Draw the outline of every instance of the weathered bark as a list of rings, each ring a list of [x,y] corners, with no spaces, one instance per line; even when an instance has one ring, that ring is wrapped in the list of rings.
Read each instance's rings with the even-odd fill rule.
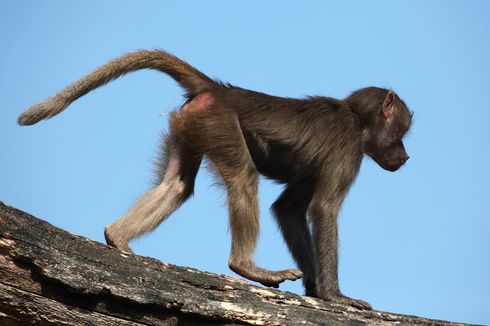
[[[28,214],[0,202],[0,325],[23,325],[27,324],[48,325],[220,325],[252,324],[257,325],[353,325],[378,324],[457,325],[452,323],[375,311],[364,311],[286,292],[256,286],[234,277],[203,272],[194,269],[166,264],[150,258],[123,254],[117,250],[97,242],[66,232]]]

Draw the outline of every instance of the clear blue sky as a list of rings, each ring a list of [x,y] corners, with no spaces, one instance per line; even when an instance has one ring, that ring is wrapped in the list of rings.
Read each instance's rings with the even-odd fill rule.
[[[140,48],[163,48],[177,55],[209,75],[240,86],[281,96],[325,95],[342,98],[357,88],[373,85],[395,89],[415,113],[415,123],[406,143],[411,159],[398,173],[388,173],[366,158],[358,178],[344,204],[340,218],[340,284],[347,295],[369,301],[376,309],[457,321],[490,324],[490,206],[489,202],[490,120],[490,1],[319,1],[151,1],[0,1],[0,199],[72,232],[103,242],[103,227],[121,216],[152,183],[152,161],[157,151],[159,134],[167,129],[167,114],[182,103],[182,91],[170,77],[151,71],[133,73],[77,101],[62,115],[32,127],[17,127],[15,117],[27,107],[60,89],[116,55]],[[218,273],[234,274],[227,267],[230,238],[223,190],[215,186],[208,172],[202,170],[197,179],[196,196],[155,232],[133,243],[136,253],[169,262]],[[268,209],[282,188],[264,180],[261,184],[261,236],[257,254],[258,264],[271,270],[294,266]],[[283,284],[280,288],[302,294],[300,281]]]

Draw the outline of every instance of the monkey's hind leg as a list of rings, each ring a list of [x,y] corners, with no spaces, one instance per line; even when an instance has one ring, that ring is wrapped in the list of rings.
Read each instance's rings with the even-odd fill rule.
[[[232,240],[229,267],[238,274],[248,279],[259,282],[265,286],[278,287],[284,280],[296,280],[302,276],[301,271],[294,269],[290,269],[279,271],[271,271],[257,267],[254,261],[254,256],[259,230],[259,212],[257,195],[258,181],[258,173],[247,147],[237,118],[231,113],[218,109],[211,115],[205,115],[199,120],[200,126],[192,129],[201,131],[201,142],[205,142],[202,147],[221,176],[227,189],[228,195],[229,217]]]
[[[182,204],[193,193],[194,181],[202,159],[202,155],[194,154],[171,138],[167,138],[166,151],[166,162],[160,171],[161,183],[142,196],[123,218],[106,227],[105,232],[106,243],[122,251],[128,253],[133,253],[128,245],[129,241],[154,229],[160,224]]]
[[[226,180],[228,191],[228,195],[229,215],[232,238],[232,243],[231,252],[229,260],[229,266],[233,271],[242,276],[251,280],[256,281],[266,286],[277,287],[286,280],[296,280],[302,277],[302,272],[295,269],[290,269],[279,271],[272,271],[257,267],[253,258],[259,231],[259,216],[257,198],[257,182],[258,176],[245,168],[243,172],[239,172],[232,178]]]

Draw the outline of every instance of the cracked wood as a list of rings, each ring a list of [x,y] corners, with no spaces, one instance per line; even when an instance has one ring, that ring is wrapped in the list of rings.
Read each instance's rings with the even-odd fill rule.
[[[375,311],[362,311],[287,292],[256,286],[238,278],[210,273],[164,263],[151,258],[124,254],[113,248],[55,227],[26,213],[0,202],[0,325],[23,325],[27,323],[47,325],[84,325],[88,324],[107,325],[235,325],[239,324],[258,325],[364,325],[369,324],[398,325],[462,325],[442,321]]]

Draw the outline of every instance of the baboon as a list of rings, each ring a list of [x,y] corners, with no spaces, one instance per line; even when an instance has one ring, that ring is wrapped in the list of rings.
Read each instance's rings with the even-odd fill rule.
[[[106,243],[128,253],[132,252],[128,245],[129,241],[154,229],[192,195],[196,175],[204,156],[208,159],[226,187],[232,240],[229,267],[239,275],[267,286],[276,287],[285,280],[295,280],[302,277],[306,295],[353,306],[362,309],[371,309],[369,303],[342,295],[338,285],[337,216],[341,205],[360,167],[363,154],[367,154],[384,169],[396,172],[409,158],[401,140],[411,126],[412,114],[397,94],[391,90],[375,87],[361,88],[342,100],[317,96],[298,99],[277,97],[241,88],[213,80],[187,63],[162,50],[140,50],[116,58],[56,94],[33,106],[17,118],[20,125],[31,125],[60,113],[72,102],[96,88],[127,73],[141,69],[153,69],[166,73],[176,80],[186,91],[186,100],[179,110],[170,114],[170,130],[163,144],[165,154],[160,163],[158,185],[142,196],[124,217],[105,228]],[[259,174],[286,185],[284,190],[272,207],[278,225],[299,269],[272,271],[257,267],[253,261],[259,228],[259,215],[257,192]]]

